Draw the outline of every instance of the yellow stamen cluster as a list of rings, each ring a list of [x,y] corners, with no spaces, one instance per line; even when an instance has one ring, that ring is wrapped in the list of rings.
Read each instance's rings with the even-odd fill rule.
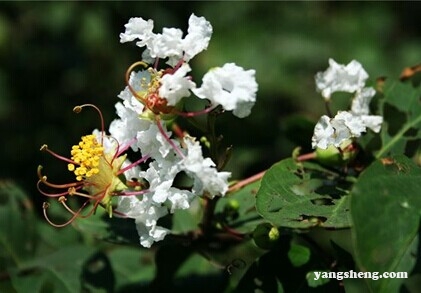
[[[153,94],[157,94],[161,85],[160,82],[160,78],[161,78],[163,74],[162,70],[160,71],[156,71],[156,70],[152,68],[148,68],[147,71],[149,74],[149,78],[143,77],[140,80],[140,86],[141,90],[140,91],[136,91],[137,96],[142,99],[142,102],[147,102],[148,96],[152,95]]]
[[[82,137],[78,145],[74,145],[71,150],[72,160],[80,166],[77,167],[73,164],[68,164],[68,170],[73,172],[76,176],[76,180],[81,181],[85,178],[88,178],[95,174],[99,174],[99,164],[100,158],[103,154],[104,148],[96,139],[95,135],[87,135]]]

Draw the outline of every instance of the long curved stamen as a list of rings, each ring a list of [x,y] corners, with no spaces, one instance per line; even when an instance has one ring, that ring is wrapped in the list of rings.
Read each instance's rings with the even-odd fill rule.
[[[159,62],[159,58],[157,58],[159,57],[155,58],[154,69],[156,70],[158,67]]]
[[[106,162],[109,163],[111,165],[112,165],[114,161],[121,153],[119,149],[120,149],[120,145],[118,141],[118,140],[113,137],[110,136],[110,138],[112,138],[115,142],[117,145],[116,150],[111,160],[111,162]]]
[[[140,61],[134,63],[127,69],[125,77],[126,84],[128,88],[134,97],[135,96],[142,104],[146,105],[146,102],[143,97],[139,96],[132,86],[130,84],[130,74],[133,70],[136,67],[140,65],[146,68],[149,66],[145,63],[146,62]]]
[[[44,202],[43,205],[43,213],[45,218],[49,224],[55,227],[59,228],[64,227],[68,225],[74,221],[78,216],[78,215],[84,206],[84,205],[66,222],[62,224],[56,224],[52,222],[49,218],[47,214],[47,209],[49,208],[50,204],[46,202]]]
[[[120,169],[117,173],[117,175],[119,175],[132,168],[138,165],[143,162],[144,162],[150,158],[150,155],[145,155],[147,156],[144,156],[138,160],[136,162],[132,163],[124,168]]]
[[[64,197],[58,200],[65,208],[65,209],[73,215],[81,218],[85,218],[86,216],[80,214],[80,213],[85,206],[89,203],[89,200],[85,201],[79,209],[78,211],[74,211],[66,204],[66,200],[68,200]]]
[[[52,151],[47,147],[49,146],[45,144],[41,146],[40,151],[46,151],[52,155],[53,156],[57,158],[66,162],[78,165],[77,163],[72,160],[71,160]]]
[[[47,181],[47,176],[42,175],[41,173],[42,167],[43,166],[39,165],[37,171],[37,173],[39,180],[40,181],[46,185],[53,188],[63,189],[66,188],[75,187],[83,185],[83,182],[76,182],[65,184],[54,184]]]
[[[181,158],[185,158],[184,154],[181,151],[168,136],[162,126],[160,121],[159,116],[156,116],[156,120],[158,128],[160,132],[164,137],[167,141],[173,148]]]
[[[82,104],[84,105],[75,106],[73,109],[74,112],[78,114],[79,113],[81,112],[84,107],[91,107],[95,109],[98,113],[100,118],[101,124],[101,146],[103,143],[103,138],[105,135],[105,126],[103,116],[101,110],[96,106],[92,104]]]
[[[136,191],[122,192],[118,193],[118,196],[131,196],[142,195],[151,191],[147,189],[146,190]]]
[[[69,191],[68,190],[64,192],[54,194],[45,192],[41,189],[40,184],[41,183],[43,183],[40,179],[37,183],[37,190],[43,195],[48,197],[55,198],[57,197],[69,195]],[[77,188],[79,189],[83,187],[81,186]]]
[[[60,202],[70,213],[74,215],[78,218],[83,218],[81,219],[87,218],[92,215],[92,214],[94,211],[94,209],[91,209],[86,215],[82,215],[81,212],[84,207],[91,201],[88,200],[84,202],[80,209],[76,212],[74,211],[69,207],[67,205],[64,201]]]
[[[115,156],[117,157],[121,155],[123,153],[128,150],[133,143],[137,141],[137,139],[135,138],[133,138],[130,140],[121,147],[120,146],[118,143],[118,142],[116,139],[118,146],[118,151],[117,151]]]
[[[128,218],[128,216],[124,213],[117,211],[113,209],[112,211],[114,215],[115,214],[119,216],[119,217]]]
[[[75,195],[78,196],[90,199],[90,200],[95,199],[97,198],[94,196],[93,196],[83,193],[75,191],[78,189],[74,188],[69,188],[68,194],[71,196]]]

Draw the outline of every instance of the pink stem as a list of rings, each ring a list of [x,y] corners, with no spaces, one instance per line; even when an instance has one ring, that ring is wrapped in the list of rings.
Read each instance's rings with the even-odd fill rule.
[[[177,153],[180,157],[185,158],[181,151],[168,136],[162,126],[160,122],[160,119],[157,117],[156,119],[157,125],[159,129],[160,132],[164,137]]]

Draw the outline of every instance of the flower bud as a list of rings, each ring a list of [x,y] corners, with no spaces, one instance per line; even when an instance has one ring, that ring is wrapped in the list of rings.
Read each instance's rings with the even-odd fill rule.
[[[263,223],[263,224],[258,225],[254,231],[252,237],[254,241],[257,246],[263,249],[271,249],[275,244],[279,238],[280,236],[280,232],[277,227],[271,225],[271,224],[267,223]]]
[[[316,148],[316,159],[321,163],[330,166],[340,166],[345,165],[354,159],[357,154],[358,150],[351,139],[349,139],[343,142],[342,142],[339,148],[335,147],[336,146],[331,145],[326,149]]]
[[[238,218],[238,212],[240,205],[238,201],[239,200],[231,199],[225,204],[223,211],[224,213],[227,218],[231,218],[233,219]]]

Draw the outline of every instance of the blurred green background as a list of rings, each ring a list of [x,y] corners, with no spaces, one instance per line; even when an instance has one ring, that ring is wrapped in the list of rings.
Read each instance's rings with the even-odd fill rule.
[[[51,181],[64,182],[71,177],[64,164],[39,151],[39,147],[44,143],[57,152],[67,156],[71,147],[80,137],[100,126],[97,115],[87,111],[77,115],[72,112],[73,106],[84,103],[93,103],[102,109],[107,125],[115,118],[114,105],[118,100],[117,96],[124,87],[124,74],[130,64],[140,59],[142,50],[131,43],[119,44],[119,35],[130,17],[139,16],[155,20],[155,32],[161,32],[162,27],[177,27],[186,31],[188,18],[191,13],[206,17],[212,24],[214,31],[208,50],[197,56],[191,63],[196,84],[200,85],[202,76],[210,67],[222,65],[227,62],[234,62],[247,69],[256,69],[259,86],[258,99],[251,115],[245,119],[238,119],[229,114],[223,115],[218,124],[218,131],[224,135],[226,145],[234,145],[234,155],[227,169],[233,172],[233,179],[248,176],[267,168],[272,164],[289,155],[294,147],[300,145],[309,151],[311,130],[324,108],[319,94],[315,92],[314,73],[327,69],[329,57],[340,63],[347,63],[353,59],[360,61],[369,74],[371,83],[379,76],[398,76],[403,67],[414,65],[421,61],[421,27],[418,19],[421,14],[421,3],[413,2],[253,2],[151,2],[0,2],[0,124],[2,136],[0,147],[1,161],[0,178],[12,178],[31,194],[39,212],[43,198],[35,189],[37,165],[42,164]]]

